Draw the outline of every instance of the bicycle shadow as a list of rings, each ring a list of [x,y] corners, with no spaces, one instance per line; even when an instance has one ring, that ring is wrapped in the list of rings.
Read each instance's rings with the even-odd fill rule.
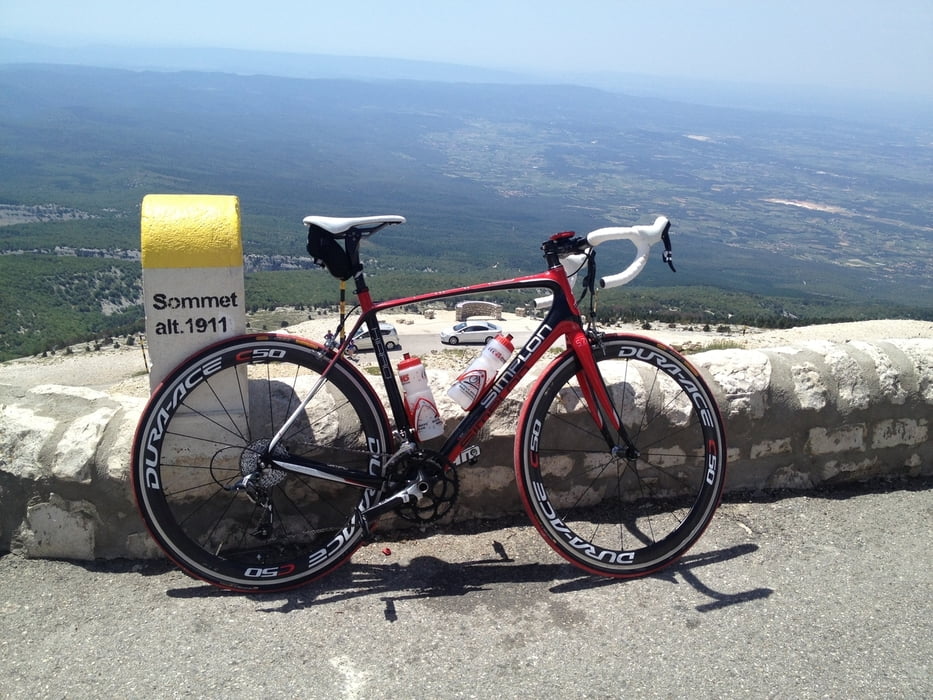
[[[432,556],[416,557],[406,564],[366,564],[351,562],[324,579],[295,590],[278,593],[248,594],[250,598],[263,603],[280,603],[260,611],[285,613],[317,606],[337,604],[348,600],[374,596],[385,603],[384,615],[388,622],[397,620],[396,603],[401,601],[470,596],[494,591],[497,587],[549,583],[548,592],[560,595],[609,586],[624,585],[627,581],[584,574],[569,563],[544,564],[540,563],[516,564],[497,540],[492,545],[496,557],[472,561],[451,563]],[[759,548],[753,544],[741,544],[719,550],[685,556],[676,564],[648,578],[679,584],[681,580],[712,600],[696,606],[697,612],[708,612],[769,597],[774,591],[768,588],[758,588],[736,593],[718,591],[700,580],[698,569],[749,555]],[[187,598],[226,596],[231,594],[211,586],[197,586],[166,591],[170,597]]]

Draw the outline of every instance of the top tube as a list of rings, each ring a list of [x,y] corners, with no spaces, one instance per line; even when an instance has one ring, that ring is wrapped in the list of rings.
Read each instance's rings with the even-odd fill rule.
[[[461,421],[445,442],[441,452],[453,461],[518,382],[556,340],[575,331],[583,333],[580,315],[565,269],[559,264],[544,272],[508,279],[430,292],[392,300],[373,302],[362,271],[356,275],[357,294],[361,312],[348,337],[352,337],[364,323],[369,329],[378,328],[380,312],[404,306],[462,296],[517,289],[548,289],[557,301],[539,327],[473,408]],[[394,375],[391,361],[378,330],[374,339],[374,350],[397,427],[407,429],[411,428],[404,402],[396,382],[391,380]]]

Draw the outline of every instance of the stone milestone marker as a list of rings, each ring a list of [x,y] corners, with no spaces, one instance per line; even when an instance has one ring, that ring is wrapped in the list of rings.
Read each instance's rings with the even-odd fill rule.
[[[141,211],[141,246],[146,334],[151,362],[150,388],[154,389],[186,357],[206,346],[221,339],[246,332],[245,297],[239,199],[233,195],[166,195],[150,194],[143,199]]]

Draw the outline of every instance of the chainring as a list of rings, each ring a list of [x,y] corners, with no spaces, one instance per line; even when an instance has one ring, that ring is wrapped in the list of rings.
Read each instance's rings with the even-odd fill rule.
[[[431,487],[416,501],[399,507],[394,511],[398,516],[408,521],[423,524],[436,522],[449,513],[455,504],[459,491],[459,480],[456,470],[452,465],[445,468],[439,455],[423,452],[405,459],[403,471],[408,480],[419,480],[427,482]]]

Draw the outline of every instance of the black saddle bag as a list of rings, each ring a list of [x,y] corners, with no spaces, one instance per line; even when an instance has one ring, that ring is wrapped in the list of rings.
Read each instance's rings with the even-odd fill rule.
[[[327,269],[333,276],[343,281],[347,280],[362,268],[358,265],[354,266],[348,254],[340,244],[327,232],[315,226],[309,226],[307,250],[316,264]]]

